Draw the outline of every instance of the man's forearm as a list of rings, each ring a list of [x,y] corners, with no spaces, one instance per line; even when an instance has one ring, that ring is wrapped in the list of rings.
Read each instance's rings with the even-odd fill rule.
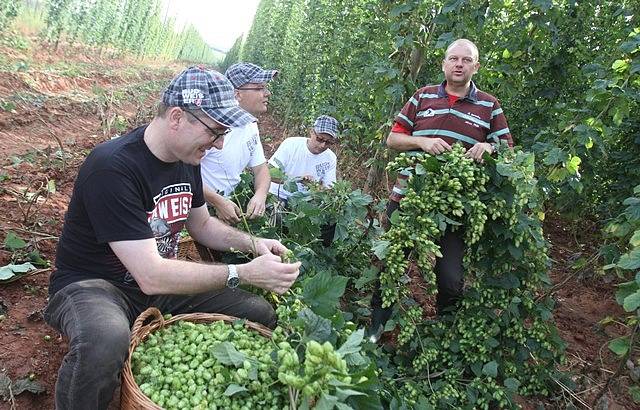
[[[228,277],[228,267],[224,265],[210,265],[162,258],[158,252],[156,241],[152,238],[147,239],[111,242],[109,244],[116,256],[135,279],[143,293],[150,295],[173,294],[196,294],[224,288]],[[285,264],[281,262],[280,255],[287,250],[279,241],[262,239],[258,244],[261,256],[248,263],[237,265],[236,270],[241,284],[248,284],[282,294],[288,290],[299,274],[300,261],[294,264]]]
[[[200,293],[223,288],[226,286],[226,282],[228,275],[228,269],[226,265],[208,265],[199,263],[168,259],[161,258],[157,265],[153,270],[149,269],[135,277],[139,285],[145,294],[151,295],[168,294],[191,294]]]
[[[189,229],[189,232],[194,239],[205,246],[212,249],[227,251],[231,248],[245,252],[253,252],[255,238],[248,234],[232,227],[222,222],[214,217],[209,217],[199,229]]]
[[[215,207],[217,207],[225,198],[214,190],[204,185],[203,189],[204,195],[206,202],[210,204]]]
[[[406,134],[391,132],[387,138],[386,144],[388,147],[398,151],[421,150],[420,142],[420,138],[414,137]]]
[[[224,288],[228,274],[226,265],[210,265],[162,258],[157,251],[156,241],[152,239],[110,242],[110,246],[114,252],[134,278],[144,293],[149,295],[164,294],[188,294],[199,293],[211,290]]]
[[[260,196],[266,198],[270,185],[271,179],[268,167],[266,163],[262,164],[252,168],[252,171],[254,175],[254,196]]]

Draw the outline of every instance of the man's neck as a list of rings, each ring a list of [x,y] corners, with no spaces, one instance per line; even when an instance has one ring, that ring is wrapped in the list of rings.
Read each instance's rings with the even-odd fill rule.
[[[174,162],[178,160],[168,151],[165,143],[166,137],[162,132],[164,126],[160,123],[161,119],[154,118],[146,129],[144,136],[144,141],[147,146],[153,155],[164,162]]]
[[[240,108],[241,108],[246,111],[257,119],[262,113],[260,112],[255,112],[250,109],[253,107],[246,107],[240,100],[239,104]]]
[[[468,94],[471,84],[470,82],[469,82],[465,84],[458,85],[447,82],[445,87],[445,91],[450,95],[454,95],[460,97],[464,97]]]

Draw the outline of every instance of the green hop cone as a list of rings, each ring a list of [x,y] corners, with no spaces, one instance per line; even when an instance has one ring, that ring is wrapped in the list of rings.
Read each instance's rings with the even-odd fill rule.
[[[288,250],[286,252],[281,255],[281,261],[284,263],[291,263],[295,262],[295,256],[293,252],[294,251]]]

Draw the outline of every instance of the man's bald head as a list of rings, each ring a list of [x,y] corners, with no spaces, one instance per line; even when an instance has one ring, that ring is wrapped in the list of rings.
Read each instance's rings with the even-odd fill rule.
[[[479,52],[477,46],[471,41],[467,39],[457,39],[448,46],[445,53],[445,60],[448,55],[451,49],[452,49],[457,46],[463,46],[468,47],[471,49],[474,60],[476,63],[479,59]]]

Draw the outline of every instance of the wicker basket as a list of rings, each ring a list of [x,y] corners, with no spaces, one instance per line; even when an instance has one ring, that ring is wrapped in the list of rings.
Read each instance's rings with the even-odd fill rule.
[[[163,409],[151,401],[147,396],[142,393],[133,376],[131,369],[131,359],[133,351],[152,333],[157,330],[183,320],[196,323],[208,323],[218,321],[233,322],[239,318],[221,314],[207,313],[197,313],[176,315],[166,321],[158,309],[153,307],[143,311],[133,324],[128,357],[124,367],[122,375],[121,398],[121,410],[161,410]],[[271,330],[264,326],[250,321],[245,321],[245,325],[265,337],[270,338],[272,334]],[[149,324],[144,323],[150,320]]]
[[[190,236],[185,236],[187,237],[180,238],[178,248],[178,254],[177,258],[180,260],[193,261],[200,261],[201,259],[198,252],[196,247],[195,242]]]
[[[178,259],[182,260],[191,261],[213,263],[220,259],[220,252],[210,249],[194,240],[189,236],[180,239],[178,250]]]

